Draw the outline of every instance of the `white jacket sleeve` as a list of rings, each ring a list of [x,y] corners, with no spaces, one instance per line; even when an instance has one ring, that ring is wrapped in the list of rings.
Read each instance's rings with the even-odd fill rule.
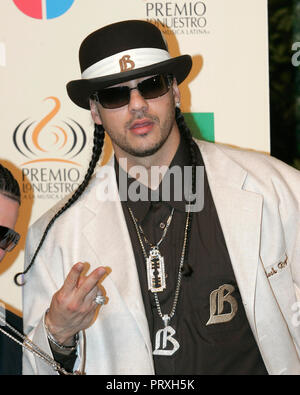
[[[44,316],[46,311],[49,307],[54,294],[62,285],[65,276],[63,272],[62,263],[56,250],[51,254],[48,247],[43,246],[36,259],[34,264],[24,278],[25,284],[23,287],[23,309],[24,333],[41,349],[49,355],[53,357],[48,341],[44,325]],[[23,352],[23,375],[54,375],[58,374],[54,368],[37,356],[26,350]],[[42,222],[48,222],[49,218],[42,217],[39,221],[32,226],[29,230],[26,242],[25,261],[25,268],[28,266],[42,236],[44,227]],[[74,369],[77,369],[80,362],[78,357]],[[80,346],[77,354],[80,355]]]

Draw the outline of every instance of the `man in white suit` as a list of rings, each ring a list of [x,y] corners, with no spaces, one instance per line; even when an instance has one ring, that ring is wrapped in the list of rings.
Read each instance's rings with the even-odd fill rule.
[[[70,82],[67,86],[69,97],[80,107],[90,109],[95,125],[93,154],[85,179],[73,196],[59,207],[49,211],[30,229],[27,242],[24,297],[24,329],[40,347],[68,369],[92,374],[300,374],[300,228],[299,224],[300,180],[299,172],[275,159],[264,155],[193,140],[179,109],[180,95],[178,86],[189,73],[192,63],[189,55],[171,58],[161,33],[153,24],[140,21],[126,21],[104,27],[88,36],[80,47],[81,79]],[[56,374],[55,370],[42,360],[25,352],[23,374]],[[94,171],[102,150],[105,130],[111,137],[115,155],[108,165]],[[164,183],[173,169],[177,169],[166,198]],[[152,169],[165,169],[160,178],[152,177]],[[136,181],[138,165],[141,177]]]

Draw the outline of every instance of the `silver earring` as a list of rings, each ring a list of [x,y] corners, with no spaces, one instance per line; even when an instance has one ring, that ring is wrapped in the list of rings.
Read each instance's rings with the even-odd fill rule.
[[[178,102],[180,101],[176,102],[176,107],[179,108],[180,108],[180,102]]]

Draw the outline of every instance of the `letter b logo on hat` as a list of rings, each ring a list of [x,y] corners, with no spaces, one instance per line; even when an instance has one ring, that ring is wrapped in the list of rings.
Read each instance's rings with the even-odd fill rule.
[[[120,67],[120,71],[123,72],[134,69],[135,65],[135,63],[130,59],[130,55],[124,55],[119,61]]]

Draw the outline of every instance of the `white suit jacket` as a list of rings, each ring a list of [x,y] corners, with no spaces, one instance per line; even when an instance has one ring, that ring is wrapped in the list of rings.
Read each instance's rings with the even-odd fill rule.
[[[269,156],[205,142],[199,142],[211,190],[249,323],[269,374],[300,374],[300,290],[300,172]],[[132,246],[118,195],[112,160],[109,175],[100,167],[83,196],[55,222],[50,231],[33,267],[25,277],[24,298],[24,331],[42,348],[51,355],[43,324],[43,316],[51,301],[52,296],[62,285],[71,267],[78,261],[88,262],[91,270],[101,265],[110,268],[110,273],[101,284],[109,301],[99,312],[92,325],[80,335],[81,339],[76,367],[88,374],[150,375],[154,373],[151,343]],[[26,266],[30,260],[46,226],[57,209],[45,213],[30,229],[27,241]],[[23,365],[23,374],[57,374],[54,370],[36,357],[25,351]],[[97,192],[104,185],[109,185],[116,197],[105,202],[97,200]]]

